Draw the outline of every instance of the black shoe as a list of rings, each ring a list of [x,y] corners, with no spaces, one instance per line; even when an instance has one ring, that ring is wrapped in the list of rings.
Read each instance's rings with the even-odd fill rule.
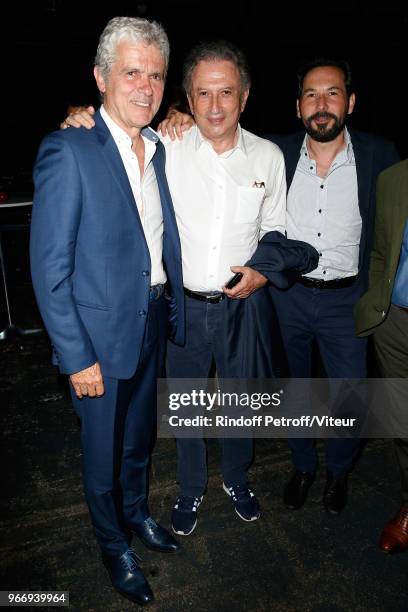
[[[185,496],[178,496],[172,512],[171,522],[173,531],[177,534],[185,536],[190,535],[194,530],[197,524],[197,510],[201,503],[204,496],[196,497],[196,498]]]
[[[323,500],[324,506],[327,512],[334,515],[340,514],[345,507],[348,499],[347,474],[336,477],[328,470],[326,483],[324,491]]]
[[[284,492],[284,498],[283,496],[284,503],[288,508],[293,510],[302,507],[307,499],[308,491],[315,478],[315,473],[301,472],[296,470],[292,475],[285,487]]]
[[[140,605],[146,605],[153,600],[153,594],[150,587],[138,565],[140,559],[133,549],[128,549],[125,553],[120,556],[114,556],[102,554],[103,562],[109,573],[112,584],[119,593],[128,599]]]
[[[166,529],[156,523],[153,518],[149,517],[144,521],[131,527],[131,528],[134,533],[142,542],[147,548],[157,551],[164,552],[177,552],[181,547],[180,545]]]
[[[234,485],[228,488],[223,482],[223,489],[232,499],[235,510],[238,516],[243,520],[247,522],[251,522],[260,518],[260,510],[259,503],[252,489],[247,486],[249,485]]]

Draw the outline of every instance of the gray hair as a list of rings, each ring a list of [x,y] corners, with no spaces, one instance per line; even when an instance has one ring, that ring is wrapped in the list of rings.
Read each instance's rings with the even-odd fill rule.
[[[164,76],[166,76],[168,66],[170,50],[168,38],[166,32],[159,23],[142,18],[126,17],[114,17],[107,24],[100,37],[95,60],[95,66],[98,66],[104,79],[108,78],[113,64],[116,58],[116,51],[118,43],[123,40],[129,41],[137,44],[142,43],[155,46],[159,50],[163,57],[165,64]]]
[[[191,95],[192,83],[192,74],[196,66],[202,61],[215,61],[223,60],[232,62],[237,69],[240,75],[242,90],[244,91],[250,88],[251,84],[251,79],[249,65],[243,52],[231,42],[222,40],[220,41],[203,42],[192,48],[186,58],[183,67],[183,87],[187,95]]]

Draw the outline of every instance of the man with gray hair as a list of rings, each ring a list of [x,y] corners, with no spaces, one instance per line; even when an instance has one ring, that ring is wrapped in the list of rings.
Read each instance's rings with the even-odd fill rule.
[[[131,531],[150,549],[172,553],[180,547],[172,536],[151,518],[147,503],[147,474],[150,447],[155,416],[156,378],[161,376],[170,311],[173,341],[182,343],[184,338],[184,299],[182,283],[180,246],[175,217],[164,170],[164,150],[155,133],[147,126],[156,114],[162,99],[169,54],[168,38],[160,25],[140,18],[117,17],[110,21],[101,36],[95,62],[94,75],[104,103],[95,116],[96,129],[59,131],[46,137],[40,147],[35,169],[35,191],[31,231],[31,261],[33,282],[39,306],[54,349],[54,358],[62,373],[69,375],[74,408],[81,421],[82,462],[85,493],[97,539],[114,587],[127,598],[142,605],[151,602],[153,594],[138,565],[139,558],[130,547]]]

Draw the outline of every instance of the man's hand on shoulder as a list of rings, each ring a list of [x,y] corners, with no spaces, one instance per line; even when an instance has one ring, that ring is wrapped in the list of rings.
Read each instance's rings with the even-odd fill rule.
[[[223,288],[224,293],[231,299],[243,299],[249,297],[253,292],[262,287],[268,282],[267,278],[257,271],[250,267],[234,266],[230,268],[233,273],[240,272],[244,275],[243,276],[239,283],[231,289]]]
[[[171,140],[174,141],[176,137],[180,140],[184,139],[182,134],[196,124],[192,116],[186,113],[183,113],[173,108],[170,108],[165,119],[158,125],[157,129],[158,133],[160,131],[163,137],[168,134]]]
[[[95,364],[76,373],[70,375],[70,381],[78,398],[80,399],[84,396],[95,397],[101,397],[104,393],[104,387],[102,374],[99,363],[97,361]]]
[[[95,114],[95,110],[93,106],[83,107],[85,106],[77,106],[79,107],[70,106],[68,109],[69,114],[65,119],[60,125],[60,129],[66,129],[70,127],[76,127],[74,128],[84,127],[88,129],[92,129],[95,125],[95,120],[94,122],[93,115]]]

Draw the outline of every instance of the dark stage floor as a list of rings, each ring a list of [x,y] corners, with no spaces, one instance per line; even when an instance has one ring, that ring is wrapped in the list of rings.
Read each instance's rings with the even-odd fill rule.
[[[389,442],[370,441],[351,478],[351,501],[340,518],[326,516],[320,503],[325,473],[322,465],[305,508],[290,514],[281,503],[281,491],[290,471],[290,459],[284,441],[258,440],[252,482],[262,505],[262,519],[252,524],[243,523],[234,513],[229,499],[222,490],[217,465],[217,445],[210,442],[210,474],[208,492],[200,509],[198,526],[193,535],[184,539],[182,552],[172,557],[146,551],[135,541],[135,547],[143,557],[143,569],[157,597],[151,612],[208,612],[308,611],[319,612],[379,611],[400,612],[408,610],[408,554],[392,557],[384,555],[376,548],[381,526],[394,511],[398,502],[398,478]],[[72,610],[129,610],[138,608],[116,594],[100,562],[81,488],[78,426],[64,387],[49,363],[49,347],[45,335],[11,338],[0,343],[0,394],[3,437],[1,464],[1,589],[50,590],[69,590]],[[150,506],[156,517],[168,527],[171,507],[177,491],[175,480],[175,450],[173,440],[159,440],[156,445],[152,463]]]

